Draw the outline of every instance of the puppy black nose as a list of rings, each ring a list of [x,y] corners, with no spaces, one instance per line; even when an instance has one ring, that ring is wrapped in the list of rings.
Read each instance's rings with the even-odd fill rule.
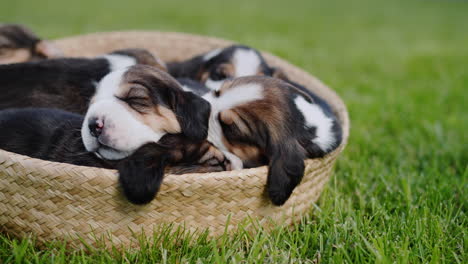
[[[91,118],[89,121],[88,125],[90,132],[90,134],[94,137],[99,137],[102,132],[104,125],[103,121],[97,118]]]

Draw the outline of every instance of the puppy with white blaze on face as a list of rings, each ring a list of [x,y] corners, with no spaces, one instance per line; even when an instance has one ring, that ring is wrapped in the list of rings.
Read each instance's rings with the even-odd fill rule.
[[[135,111],[150,105],[148,94],[142,87],[131,88],[127,95],[119,91],[123,76],[128,71],[125,69],[115,71],[109,74],[98,84],[97,91],[88,110],[82,129],[82,136],[86,149],[99,155],[108,160],[115,160],[122,159],[130,155],[132,152],[145,143],[152,142],[158,142],[161,137],[169,131],[175,133],[180,132],[180,128],[173,115],[166,118],[174,122],[173,126],[162,127],[153,129],[142,121],[139,113],[132,113],[131,105],[136,106]],[[166,121],[163,116],[154,115],[155,122],[160,123]],[[131,104],[127,104],[120,98],[131,98]]]
[[[268,65],[262,55],[256,50],[247,46],[241,45],[233,45],[222,49],[216,49],[204,54],[199,55],[185,61],[168,63],[168,69],[170,74],[177,78],[190,78],[198,81],[205,85],[212,90],[218,90],[225,80],[239,77],[260,75],[261,76],[270,76],[282,79],[286,78],[282,70]]]
[[[210,104],[205,100],[191,92],[184,91],[178,82],[168,74],[156,68],[142,65],[136,65],[125,69],[112,72],[104,77],[99,83],[95,94],[92,99],[81,129],[81,133],[84,145],[87,151],[93,152],[100,157],[107,160],[119,160],[128,157],[145,144],[158,143],[169,135],[179,135],[184,138],[182,146],[195,145],[205,143],[208,132],[208,121],[210,113]],[[127,197],[136,201],[148,201],[148,197],[154,197],[154,190],[158,188],[164,173],[159,168],[159,172],[148,177],[131,170],[127,173],[120,175],[120,180]],[[207,153],[200,160],[216,157],[220,163],[226,162],[224,157],[221,153],[213,154],[207,147]],[[156,163],[161,163],[157,168],[164,167],[165,159],[157,159]],[[188,150],[183,150],[179,156],[183,154]],[[153,192],[153,196],[144,194]]]
[[[82,131],[83,142],[88,151],[94,152],[106,159],[112,160],[124,158],[130,154],[143,144],[151,142],[157,142],[166,134],[175,134],[182,133],[186,136],[196,141],[205,140],[207,133],[208,118],[210,107],[206,101],[190,92],[183,91],[178,82],[166,73],[153,67],[148,67],[141,65],[136,65],[131,67],[111,72],[102,79],[97,86],[96,92],[92,99],[84,120]]]
[[[321,158],[338,147],[342,139],[342,133],[341,126],[337,118],[325,101],[303,87],[298,88],[287,82],[272,77],[250,76],[225,81],[218,91],[213,91],[203,97],[211,103],[212,108],[209,127],[208,139],[211,143],[225,154],[226,158],[231,159],[234,168],[255,167],[268,164],[269,168],[267,184],[267,189],[272,202],[276,205],[283,205],[300,182],[304,173],[304,158]]]

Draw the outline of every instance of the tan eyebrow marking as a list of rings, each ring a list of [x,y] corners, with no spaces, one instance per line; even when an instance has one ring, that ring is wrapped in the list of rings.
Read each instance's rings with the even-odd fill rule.
[[[156,104],[151,99],[151,92],[148,88],[144,86],[140,79],[144,78],[155,77],[161,80],[166,85],[172,85],[171,80],[166,80],[155,71],[154,73],[145,67],[134,71],[127,71],[123,79],[116,92],[117,96],[128,97],[137,97],[148,98],[149,110],[142,113],[137,111],[124,102],[121,102],[124,106],[135,118],[155,131],[160,131],[162,130],[168,133],[181,133],[181,127],[174,112],[170,109],[164,106]]]

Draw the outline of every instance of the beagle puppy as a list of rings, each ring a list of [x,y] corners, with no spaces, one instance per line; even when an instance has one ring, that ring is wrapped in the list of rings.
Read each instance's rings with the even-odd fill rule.
[[[29,29],[22,25],[14,24],[0,24],[0,64],[4,64],[15,63],[45,59],[62,57],[63,55],[60,49],[51,42],[44,40],[42,40]]]
[[[238,77],[259,75],[270,76],[282,79],[285,77],[281,69],[269,66],[261,54],[256,50],[244,45],[233,45],[222,49],[216,49],[204,54],[199,55],[185,61],[179,62],[172,62],[168,63],[168,69],[170,74],[177,78],[189,78],[200,82],[210,89],[215,90],[220,88],[224,80]]]
[[[267,188],[270,198],[275,205],[283,205],[291,194],[293,190],[300,182],[304,173],[304,158],[321,158],[338,147],[342,139],[342,131],[339,121],[325,101],[303,87],[299,88],[287,82],[275,78],[260,76],[250,76],[225,81],[219,90],[211,92],[203,97],[210,103],[212,107],[209,124],[208,140],[228,158],[234,169],[240,169],[244,167],[254,167],[268,164],[269,168],[267,184]]]
[[[61,58],[38,61],[3,65],[0,65],[0,109],[11,108],[34,107],[47,107],[56,108],[82,114],[86,111],[90,98],[95,92],[96,83],[100,81],[105,75],[112,71],[138,64],[144,64],[153,66],[162,69],[167,69],[162,61],[156,58],[148,51],[141,49],[123,49],[101,56],[93,58]]]
[[[5,150],[32,157],[47,160],[78,165],[113,169],[117,169],[119,173],[119,178],[125,194],[131,203],[140,204],[148,203],[154,198],[165,173],[179,174],[184,173],[221,171],[226,169],[224,155],[206,141],[193,141],[181,135],[168,134],[163,136],[158,142],[147,143],[140,146],[129,156],[118,160],[111,160],[105,159],[87,150],[83,143],[80,129],[84,120],[83,116],[61,110],[45,108],[22,108],[20,109],[9,109],[0,111],[0,148]]]
[[[191,144],[200,144],[204,142],[208,134],[208,122],[210,114],[210,104],[199,96],[189,91],[184,91],[178,82],[167,73],[156,68],[144,65],[135,65],[128,68],[114,71],[104,77],[97,86],[95,94],[92,98],[81,129],[81,134],[86,150],[94,153],[105,160],[121,160],[133,155],[142,145],[160,142],[166,135],[175,134],[184,137],[186,141],[171,145],[187,146]],[[158,189],[162,176],[159,170],[157,178],[149,178],[144,175],[126,178],[121,176],[122,185],[128,197],[141,197],[134,200],[145,200],[140,196],[151,197],[151,193]],[[230,169],[230,163],[219,150],[219,154],[213,155],[220,163],[226,163],[226,169]],[[208,156],[199,159],[205,161],[214,157]],[[142,186],[147,186],[146,190],[141,190]],[[163,161],[157,160],[158,165]]]
[[[158,142],[165,134],[182,134],[194,141],[202,141],[206,139],[208,130],[208,121],[210,113],[210,104],[199,96],[183,90],[178,82],[167,73],[156,68],[144,65],[135,65],[130,67],[114,71],[105,76],[98,84],[95,93],[90,102],[82,128],[82,137],[86,149],[110,160],[121,159],[131,154],[140,146],[149,142]]]

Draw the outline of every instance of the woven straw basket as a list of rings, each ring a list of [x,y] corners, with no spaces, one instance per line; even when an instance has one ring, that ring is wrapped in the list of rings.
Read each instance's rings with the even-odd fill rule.
[[[65,240],[74,246],[82,245],[80,240],[93,245],[96,238],[104,237],[115,245],[134,246],[136,241],[135,234],[144,233],[150,237],[159,225],[171,223],[184,226],[187,231],[202,231],[208,229],[211,235],[216,236],[233,229],[246,218],[256,219],[261,225],[280,224],[289,225],[311,210],[313,202],[317,200],[329,177],[334,163],[347,141],[349,130],[349,120],[345,105],[337,95],[318,80],[302,70],[268,53],[263,54],[271,65],[281,67],[291,79],[305,85],[329,102],[338,115],[344,130],[343,144],[336,150],[322,159],[307,160],[305,175],[302,181],[286,204],[280,207],[272,206],[264,192],[267,172],[267,167],[215,173],[176,175],[166,175],[162,186],[155,200],[148,205],[142,206],[133,205],[126,201],[119,188],[116,171],[96,168],[77,166],[40,160],[0,150],[0,227],[2,231],[15,236],[35,236],[39,245],[47,241]],[[166,61],[181,60],[212,49],[226,46],[233,43],[225,40],[178,33],[144,32],[114,32],[112,33],[100,33],[57,40],[56,44],[69,56],[92,56],[123,48],[135,47],[146,48]]]

